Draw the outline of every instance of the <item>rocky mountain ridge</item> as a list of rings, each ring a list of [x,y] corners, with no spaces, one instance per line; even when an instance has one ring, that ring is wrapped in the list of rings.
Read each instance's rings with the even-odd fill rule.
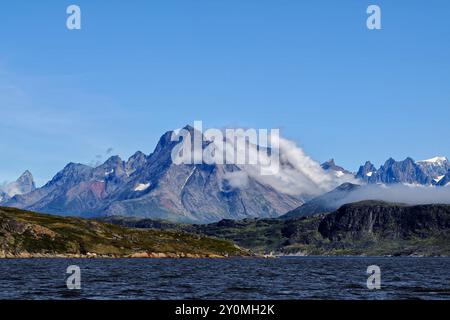
[[[446,157],[435,157],[429,160],[415,161],[409,157],[402,161],[397,161],[390,157],[378,170],[369,160],[362,167],[360,167],[355,177],[360,180],[366,183],[373,184],[381,183],[388,184],[402,183],[409,184],[430,185],[445,186],[448,182],[444,178],[450,176],[450,163]]]
[[[70,163],[42,187],[25,194],[17,195],[0,203],[4,205],[40,212],[87,217],[109,215],[131,215],[187,222],[200,222],[217,221],[225,218],[240,219],[248,217],[276,217],[302,204],[299,198],[281,192],[248,176],[245,188],[236,188],[229,182],[231,178],[242,170],[236,165],[174,164],[171,158],[173,147],[179,142],[171,140],[173,132],[169,131],[161,137],[153,153],[148,156],[139,151],[125,161],[116,156],[110,158],[104,163],[94,168],[83,164]],[[192,131],[192,127],[185,128]]]
[[[118,156],[112,156],[102,164],[95,167],[74,163],[69,163],[42,187],[36,188],[31,173],[27,171],[15,182],[5,185],[0,192],[0,205],[61,215],[91,217],[117,215],[147,217],[154,219],[166,219],[177,222],[204,223],[218,221],[222,219],[273,218],[289,213],[285,217],[298,217],[333,211],[341,204],[338,200],[354,189],[347,183],[314,199],[309,195],[298,195],[285,188],[274,188],[269,180],[260,179],[247,175],[238,165],[198,164],[174,164],[171,158],[172,152],[178,140],[172,141],[173,131],[168,131],[161,137],[153,153],[147,155],[139,151],[125,161]],[[337,181],[341,180],[370,185],[387,184],[404,184],[443,187],[450,183],[450,164],[446,157],[436,157],[423,161],[414,161],[411,157],[399,162],[390,158],[378,169],[368,160],[355,174],[336,164],[333,158],[317,168],[308,167],[314,172],[307,172],[302,176],[306,184],[313,175],[322,174]],[[297,179],[288,175],[282,178],[284,182]],[[186,125],[185,129],[193,135],[194,128]],[[203,140],[203,148],[207,147],[210,142]],[[321,193],[333,186],[326,186]]]

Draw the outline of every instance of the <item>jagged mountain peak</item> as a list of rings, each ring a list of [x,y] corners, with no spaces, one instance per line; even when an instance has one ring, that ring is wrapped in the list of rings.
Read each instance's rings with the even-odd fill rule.
[[[125,170],[127,175],[131,175],[132,174],[138,170],[144,167],[147,162],[147,155],[140,151],[138,151],[132,155],[127,161],[125,165]]]
[[[103,165],[115,165],[123,163],[123,162],[120,156],[116,155],[115,155],[113,156],[112,156],[105,161]]]
[[[376,167],[369,161],[366,161],[364,165],[360,167],[356,175],[356,178],[358,178],[366,182],[370,181],[369,180],[377,171]]]
[[[130,156],[127,162],[133,161],[137,159],[142,159],[147,157],[147,155],[141,151],[139,151],[135,152],[132,156]]]
[[[22,172],[22,175],[17,179],[19,180],[23,178],[29,178],[33,179],[33,175],[32,174],[29,170],[25,170],[23,174]]]
[[[336,165],[335,161],[333,158],[321,164],[322,169],[326,170],[326,171],[330,170],[335,171],[337,176],[341,176],[345,174],[351,174],[349,171],[338,165]]]
[[[367,173],[367,170],[376,171],[376,167],[369,161],[366,161],[364,165],[360,167],[360,171],[362,167]]]
[[[332,158],[322,164],[322,167],[327,166],[333,166],[335,165],[335,161],[334,158]]]
[[[385,164],[395,163],[396,161],[393,157],[389,157],[386,161]]]
[[[51,179],[44,187],[45,188],[50,186],[63,185],[70,185],[75,184],[81,181],[86,179],[91,176],[93,168],[87,165],[79,163],[70,162]]]
[[[412,157],[407,157],[403,160],[398,161],[396,160],[392,157],[390,157],[385,163],[384,165],[387,166],[398,164],[404,164],[415,163],[414,159],[410,158]]]
[[[178,142],[179,141],[172,141],[172,136],[174,133],[174,131],[167,131],[161,136],[154,151],[151,156],[155,154],[157,154],[163,151],[168,149],[172,149]]]
[[[22,175],[15,181],[18,183],[23,183],[34,184],[34,179],[32,173],[28,170],[27,170],[22,173]]]
[[[112,156],[108,159],[102,164],[94,169],[93,174],[96,178],[100,180],[104,178],[119,177],[126,175],[126,170],[125,168],[126,164],[120,157],[116,155],[117,156]]]
[[[80,169],[86,169],[91,168],[92,170],[92,167],[88,165],[80,163],[70,162],[59,172],[70,171]]]

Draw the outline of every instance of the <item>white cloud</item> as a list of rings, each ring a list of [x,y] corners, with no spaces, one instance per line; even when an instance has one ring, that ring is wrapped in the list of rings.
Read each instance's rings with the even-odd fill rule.
[[[380,200],[388,202],[394,202],[414,205],[421,204],[450,204],[450,187],[444,187],[398,184],[391,185],[365,185],[354,191],[337,203],[338,206],[343,204],[367,200]]]
[[[21,194],[22,192],[16,182],[3,182],[0,186],[0,191],[2,191],[8,195],[8,196],[13,197],[14,195]]]
[[[226,179],[232,187],[236,188],[243,189],[247,188],[248,184],[248,174],[244,171],[236,171],[232,172],[226,172],[224,176],[224,179]]]
[[[310,157],[294,142],[283,138],[279,138],[280,165],[279,170],[270,175],[261,175],[261,164],[270,163],[271,158],[277,155],[268,155],[265,148],[259,148],[254,145],[249,145],[248,158],[259,159],[263,161],[256,165],[238,165],[247,175],[235,175],[232,183],[236,186],[240,185],[239,178],[248,179],[247,176],[272,187],[276,190],[283,193],[295,196],[306,195],[315,196],[331,190],[343,183],[348,182],[357,182],[353,175],[346,174],[342,175],[336,175],[334,171],[327,171],[322,168],[319,162],[315,161]],[[226,140],[226,148],[231,149],[238,147],[232,141]],[[237,150],[237,152],[245,152],[245,150]],[[242,185],[247,183],[243,180]]]

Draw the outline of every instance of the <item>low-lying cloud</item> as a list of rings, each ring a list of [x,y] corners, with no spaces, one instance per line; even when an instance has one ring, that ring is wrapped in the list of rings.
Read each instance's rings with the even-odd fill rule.
[[[450,204],[450,187],[441,187],[416,185],[392,184],[394,185],[364,185],[345,196],[335,204],[337,207],[344,204],[366,200],[377,200],[415,205],[424,204]]]
[[[6,181],[0,184],[0,192],[2,192],[6,193],[9,197],[13,197],[14,195],[22,193],[19,187],[16,182],[6,182]]]
[[[246,187],[248,176],[259,182],[272,187],[279,192],[295,196],[307,195],[308,196],[315,196],[331,190],[346,182],[351,182],[356,183],[357,181],[351,174],[337,173],[332,170],[324,170],[319,163],[307,155],[302,148],[298,147],[295,142],[279,137],[278,146],[279,144],[279,170],[274,171],[274,173],[269,175],[261,175],[261,168],[268,163],[273,163],[274,159],[278,154],[272,154],[268,153],[266,148],[262,148],[255,145],[247,145],[247,150],[236,150],[239,146],[236,145],[235,141],[226,140],[226,148],[232,148],[239,152],[248,152],[248,158],[258,159],[263,160],[256,164],[238,165],[245,174],[235,175],[229,181],[232,186],[239,188]]]

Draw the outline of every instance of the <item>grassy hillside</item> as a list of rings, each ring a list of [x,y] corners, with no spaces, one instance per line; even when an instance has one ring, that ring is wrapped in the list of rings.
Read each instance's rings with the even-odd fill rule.
[[[247,255],[248,254],[229,241],[217,239],[197,234],[189,234],[183,231],[178,230],[133,229],[87,219],[62,217],[35,213],[9,208],[0,207],[0,257],[36,257],[59,256],[82,257],[86,256],[93,257],[97,256],[108,257],[214,257]]]

